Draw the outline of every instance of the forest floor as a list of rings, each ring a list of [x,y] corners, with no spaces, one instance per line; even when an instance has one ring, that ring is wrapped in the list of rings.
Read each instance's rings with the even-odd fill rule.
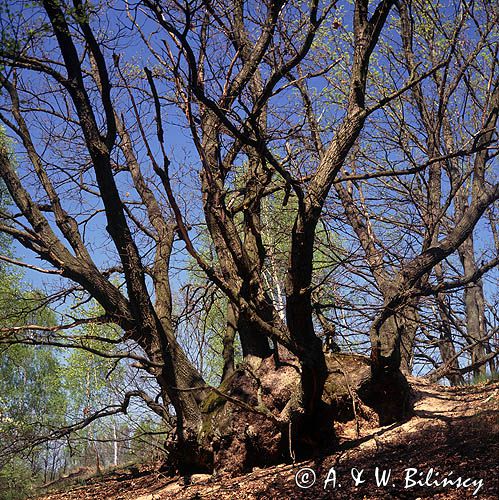
[[[163,474],[153,465],[127,468],[111,471],[99,477],[78,478],[79,486],[61,483],[57,486],[67,490],[47,494],[37,500],[89,500],[238,499],[390,499],[459,499],[466,498],[499,499],[499,382],[456,388],[443,387],[415,378],[410,378],[415,400],[414,416],[405,423],[376,428],[367,418],[338,425],[337,432],[340,438],[340,447],[332,452],[304,462],[257,469],[238,477],[195,475],[189,478],[172,478]],[[390,476],[385,487],[376,485],[376,467],[380,480],[383,473]],[[317,480],[311,485],[314,475],[308,469],[312,469]],[[357,486],[353,477],[359,478]]]

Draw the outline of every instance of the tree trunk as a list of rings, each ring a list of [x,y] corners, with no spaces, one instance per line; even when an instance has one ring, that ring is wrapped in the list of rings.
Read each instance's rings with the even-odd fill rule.
[[[403,373],[411,376],[414,362],[414,346],[419,317],[417,310],[418,299],[413,299],[408,305],[404,307],[402,311],[398,316],[398,333],[401,337],[401,363],[400,367]]]
[[[466,317],[466,340],[471,346],[471,364],[477,363],[485,357],[487,347],[486,334],[485,305],[481,279],[479,281],[472,283],[464,289],[464,298]],[[458,251],[463,266],[464,276],[471,275],[477,271],[474,255],[474,246],[473,235],[470,235],[459,248]],[[473,370],[474,376],[486,375],[486,364],[482,364]]]
[[[243,355],[243,359],[253,365],[259,363],[259,361],[272,355],[273,351],[269,343],[267,336],[262,332],[255,328],[253,324],[240,315],[238,323],[238,332],[240,337]]]
[[[443,365],[448,367],[449,371],[447,372],[446,377],[453,386],[464,384],[464,378],[460,371],[459,360],[456,353],[452,337],[451,318],[448,304],[446,302],[446,295],[443,293],[436,293],[436,300],[438,311],[440,318],[440,334],[439,349]],[[435,274],[439,284],[444,282],[442,264],[440,263],[435,266]]]
[[[304,431],[316,446],[320,441],[320,433],[327,433],[328,418],[321,414],[323,409],[322,400],[323,391],[328,372],[321,340],[315,334],[313,322],[313,309],[311,301],[311,289],[315,230],[318,217],[305,218],[302,214],[298,214],[292,231],[292,246],[288,271],[286,279],[286,314],[287,326],[296,345],[294,352],[300,361],[301,369],[301,392],[299,400],[300,409],[303,413],[302,423]]]
[[[406,419],[410,412],[410,387],[401,369],[402,362],[401,347],[407,326],[406,319],[398,313],[390,313],[388,308],[383,310],[379,317],[374,322],[370,332],[371,342],[371,381],[363,388],[362,396],[367,403],[375,409],[379,416],[380,424],[384,425]],[[405,363],[408,363],[408,356],[405,356]],[[411,333],[412,325],[408,327]]]
[[[439,313],[441,321],[441,328],[439,345],[439,349],[443,365],[449,368],[450,371],[446,374],[446,377],[453,386],[462,385],[464,384],[464,379],[460,371],[459,360],[454,345],[452,337],[452,333],[449,316],[445,302],[445,294],[437,294],[437,301]]]

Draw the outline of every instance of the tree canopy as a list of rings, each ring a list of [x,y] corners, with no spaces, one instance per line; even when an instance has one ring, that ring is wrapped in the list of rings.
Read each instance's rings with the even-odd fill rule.
[[[0,208],[0,232],[26,251],[20,259],[4,251],[2,261],[44,278],[43,300],[53,312],[50,323],[35,316],[2,322],[0,343],[8,348],[6,373],[19,377],[12,360],[18,346],[50,346],[71,354],[80,387],[85,387],[86,362],[78,365],[75,350],[101,357],[95,373],[117,369],[123,378],[119,400],[100,401],[96,385],[92,403],[55,437],[80,430],[101,417],[127,413],[135,400],[151,410],[171,434],[165,445],[172,468],[186,471],[224,468],[236,442],[244,442],[243,468],[250,466],[261,443],[276,443],[265,458],[271,461],[302,455],[334,439],[335,408],[324,399],[332,356],[339,351],[352,370],[360,353],[371,369],[359,392],[384,423],[403,419],[410,410],[408,375],[414,373],[455,384],[496,372],[498,332],[497,121],[499,102],[497,12],[489,2],[351,1],[217,0],[106,2],[45,0],[32,2],[2,2],[0,62],[1,103],[0,176],[12,202]],[[256,419],[251,436],[247,429],[250,418]],[[275,375],[275,388],[265,384]],[[35,375],[43,385],[44,371]]]

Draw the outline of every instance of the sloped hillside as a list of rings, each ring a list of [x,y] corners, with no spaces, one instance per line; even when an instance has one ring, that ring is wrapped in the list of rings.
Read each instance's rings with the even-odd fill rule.
[[[50,493],[38,500],[147,500],[178,499],[290,499],[301,498],[320,499],[324,498],[353,499],[408,498],[456,499],[469,498],[495,499],[499,490],[498,450],[499,424],[499,383],[460,388],[446,388],[412,378],[411,383],[414,391],[415,405],[414,416],[406,423],[377,428],[367,408],[356,406],[357,419],[338,424],[337,432],[340,437],[340,448],[330,454],[301,463],[281,465],[264,469],[257,469],[240,477],[196,475],[189,478],[169,477],[154,467],[134,467],[111,472],[99,478],[79,476],[71,480],[79,486],[59,483],[58,488],[68,488],[66,492]],[[384,477],[386,485],[377,486],[377,480],[383,482]]]

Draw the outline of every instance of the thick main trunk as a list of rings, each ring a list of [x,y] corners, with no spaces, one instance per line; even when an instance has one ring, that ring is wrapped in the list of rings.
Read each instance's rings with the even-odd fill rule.
[[[331,374],[321,401],[321,411],[316,411],[314,421],[302,413],[293,411],[295,402],[300,402],[303,380],[296,368],[298,360],[294,355],[287,359],[288,363],[276,367],[271,358],[264,360],[257,369],[251,370],[245,365],[238,367],[219,388],[220,393],[211,393],[203,404],[203,424],[199,439],[206,450],[211,448],[214,470],[240,474],[257,466],[270,465],[307,457],[335,445],[333,416],[343,410],[343,400],[348,399],[349,391],[356,389],[358,380],[364,377],[368,371],[368,361],[363,359],[363,371],[356,360],[351,361],[349,355],[343,355],[341,365]],[[328,360],[326,375],[330,365],[334,360]],[[221,393],[235,399],[227,400]]]
[[[411,375],[414,361],[414,348],[416,333],[418,326],[418,322],[419,318],[417,310],[417,299],[406,306],[397,317],[397,333],[401,338],[400,346],[401,350],[401,363],[400,367],[403,373],[407,375]]]
[[[313,419],[320,406],[324,385],[327,375],[327,370],[321,341],[315,334],[313,322],[313,309],[311,299],[311,292],[315,230],[318,218],[314,216],[307,218],[300,212],[295,221],[292,233],[292,245],[288,273],[286,279],[286,319],[288,328],[296,345],[294,354],[299,358],[302,369],[301,379],[302,401],[303,409],[307,417]]]
[[[294,435],[299,437],[304,454],[321,446],[325,439],[333,439],[334,431],[332,424],[332,416],[322,401],[324,387],[328,374],[327,366],[321,340],[315,335],[312,318],[312,310],[310,294],[308,292],[288,295],[286,308],[288,325],[297,344],[296,352],[301,366],[300,385],[299,393],[291,412],[291,421],[294,427]]]
[[[410,412],[409,387],[407,380],[401,370],[402,360],[401,348],[406,334],[404,330],[408,328],[410,332],[415,331],[412,324],[407,325],[406,319],[398,314],[393,314],[384,318],[380,317],[374,322],[370,333],[372,346],[371,351],[371,379],[365,387],[362,396],[368,404],[374,408],[378,415],[382,425],[405,419]],[[407,356],[403,363],[407,363]]]

